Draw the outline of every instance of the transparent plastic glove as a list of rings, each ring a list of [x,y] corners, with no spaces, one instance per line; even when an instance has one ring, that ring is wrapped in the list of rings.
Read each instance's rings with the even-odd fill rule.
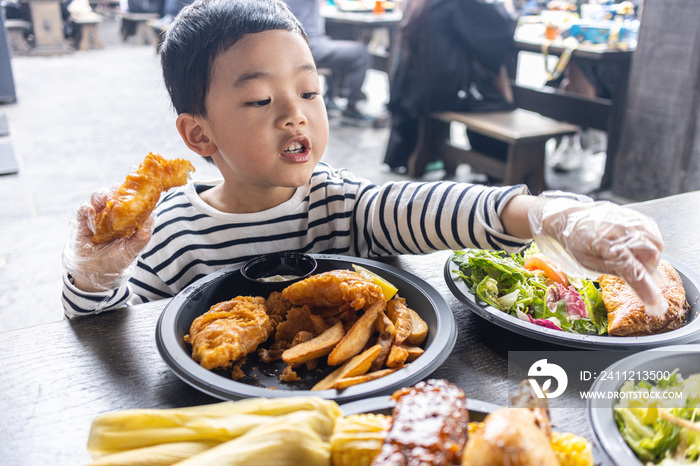
[[[596,280],[604,272],[619,276],[635,291],[645,305],[646,312],[653,315],[662,315],[669,305],[662,295],[658,284],[663,282],[657,268],[663,246],[663,241],[657,225],[653,220],[636,211],[608,202],[591,202],[583,203],[569,199],[540,197],[536,206],[529,211],[529,221],[533,236],[540,250],[565,273]]]
[[[116,289],[127,279],[138,255],[145,247],[150,239],[153,222],[153,215],[130,237],[121,238],[102,244],[94,244],[91,239],[95,232],[95,217],[103,209],[113,191],[103,191],[93,194],[90,201],[80,206],[77,213],[75,221],[71,222],[69,239],[63,251],[63,264],[67,272],[72,275],[75,283],[81,290],[92,292]]]

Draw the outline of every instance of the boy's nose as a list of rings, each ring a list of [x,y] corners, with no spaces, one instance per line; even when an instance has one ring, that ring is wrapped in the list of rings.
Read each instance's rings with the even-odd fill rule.
[[[302,110],[301,106],[290,102],[287,106],[283,113],[282,120],[283,126],[288,127],[301,126],[306,125],[308,121],[306,115]]]

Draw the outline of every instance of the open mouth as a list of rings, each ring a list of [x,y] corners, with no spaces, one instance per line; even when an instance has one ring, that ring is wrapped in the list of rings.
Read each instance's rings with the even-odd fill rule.
[[[282,151],[281,156],[287,161],[295,163],[303,163],[307,161],[311,158],[311,153],[309,141],[304,138],[299,138],[291,142],[290,142],[286,148]]]
[[[292,142],[289,147],[283,151],[283,154],[301,154],[305,152],[306,148],[304,145],[298,142]]]

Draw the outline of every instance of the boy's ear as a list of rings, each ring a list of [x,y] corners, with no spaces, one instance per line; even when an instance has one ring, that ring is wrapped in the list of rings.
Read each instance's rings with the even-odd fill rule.
[[[204,127],[200,118],[188,113],[184,113],[177,116],[176,126],[183,140],[188,147],[199,155],[206,157],[213,155],[218,149],[211,139],[207,135]]]

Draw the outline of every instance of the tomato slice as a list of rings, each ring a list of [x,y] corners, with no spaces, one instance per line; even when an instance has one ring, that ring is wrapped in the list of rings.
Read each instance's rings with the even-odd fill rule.
[[[533,255],[528,258],[524,263],[524,267],[528,270],[539,270],[543,272],[547,278],[554,282],[559,283],[567,288],[569,285],[568,277],[555,266],[548,261],[544,257]]]

